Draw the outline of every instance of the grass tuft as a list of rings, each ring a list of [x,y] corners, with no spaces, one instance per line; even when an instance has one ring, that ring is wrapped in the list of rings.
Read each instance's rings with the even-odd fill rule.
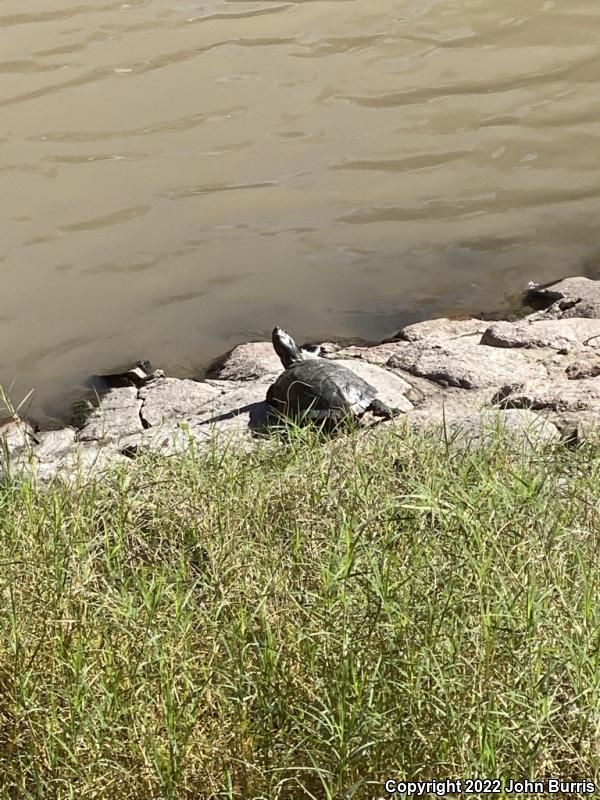
[[[183,798],[296,800],[384,797],[385,778],[438,779],[474,776],[599,778],[600,694],[599,518],[600,452],[592,449],[518,449],[499,433],[481,449],[461,452],[433,435],[416,437],[388,431],[364,439],[359,431],[331,440],[314,431],[298,429],[249,453],[208,451],[170,458],[142,456],[130,471],[117,471],[97,482],[41,489],[32,481],[0,487],[0,793],[7,798]]]

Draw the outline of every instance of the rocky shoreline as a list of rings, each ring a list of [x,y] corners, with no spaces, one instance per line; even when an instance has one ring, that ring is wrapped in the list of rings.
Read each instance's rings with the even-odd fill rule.
[[[517,321],[487,321],[479,319],[435,319],[406,326],[394,337],[379,344],[344,346],[324,342],[321,356],[344,363],[377,388],[382,400],[406,413],[384,425],[407,426],[414,430],[444,425],[446,433],[463,442],[476,442],[498,423],[526,441],[549,442],[563,440],[575,443],[600,438],[600,281],[579,277],[566,279],[546,287],[530,289],[529,298],[541,309]],[[41,481],[96,474],[117,463],[128,464],[146,449],[171,455],[190,446],[228,443],[250,448],[264,434],[266,390],[283,368],[269,341],[236,346],[202,381],[167,377],[143,363],[126,373],[105,379],[113,386],[103,394],[98,405],[74,425],[57,430],[39,431],[27,420],[12,418],[0,424],[0,475],[34,472]]]

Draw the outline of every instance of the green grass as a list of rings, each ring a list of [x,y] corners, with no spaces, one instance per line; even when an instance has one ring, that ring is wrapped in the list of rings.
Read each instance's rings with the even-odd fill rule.
[[[382,430],[369,439],[356,434],[326,442],[305,431],[251,453],[140,459],[131,472],[116,472],[97,482],[43,490],[30,482],[0,488],[0,794],[2,798],[60,798],[329,799],[385,797],[384,778],[545,777],[600,778],[600,688],[599,521],[600,451],[562,447],[524,452],[498,436],[481,450],[461,453],[432,436],[417,438]]]

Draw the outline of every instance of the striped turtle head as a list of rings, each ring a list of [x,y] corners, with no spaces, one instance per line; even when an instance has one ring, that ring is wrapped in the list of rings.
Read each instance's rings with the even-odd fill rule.
[[[275,327],[272,332],[272,340],[273,346],[283,365],[286,369],[295,363],[320,357],[322,349],[320,345],[311,345],[299,348],[295,341],[285,329],[279,327]]]
[[[279,327],[275,327],[272,332],[272,340],[273,346],[285,369],[289,367],[293,364],[303,360],[302,354],[295,341],[285,329]]]

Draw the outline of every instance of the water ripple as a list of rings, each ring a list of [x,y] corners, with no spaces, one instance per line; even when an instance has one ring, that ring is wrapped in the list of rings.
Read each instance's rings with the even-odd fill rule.
[[[222,121],[243,115],[247,110],[247,106],[239,106],[213,112],[201,112],[186,116],[129,129],[120,129],[105,131],[62,131],[41,133],[28,137],[28,141],[40,142],[45,141],[60,143],[85,143],[124,138],[161,134],[193,129],[206,123]]]
[[[100,6],[89,6],[89,5],[58,9],[50,11],[38,11],[30,13],[15,14],[0,16],[0,28],[9,26],[71,19],[85,14],[112,11],[122,7],[122,0],[117,1]],[[145,0],[130,0],[130,2],[136,2],[136,5],[141,6]]]
[[[470,150],[453,151],[443,153],[428,153],[394,159],[380,159],[348,160],[332,166],[332,170],[353,170],[387,172],[386,173],[406,172],[439,166],[468,156],[473,152]]]
[[[383,222],[400,222],[420,220],[429,220],[448,221],[458,218],[463,218],[474,215],[513,211],[522,208],[549,206],[600,198],[600,188],[596,186],[580,189],[525,191],[501,191],[493,192],[473,198],[461,198],[450,200],[436,200],[413,207],[372,207],[361,209],[342,217],[338,221],[351,224],[367,224]]]
[[[364,96],[340,95],[332,95],[338,99],[343,99],[367,108],[391,108],[414,104],[420,104],[432,100],[455,95],[474,95],[497,94],[523,88],[551,83],[568,78],[574,71],[585,65],[591,64],[596,66],[598,62],[597,51],[588,56],[569,63],[565,66],[535,72],[527,74],[492,80],[467,82],[446,86],[414,88],[402,91]]]
[[[151,208],[146,205],[128,208],[110,214],[97,217],[76,223],[60,226],[59,230],[63,232],[68,232],[89,231],[124,223],[141,216],[147,213]]]
[[[279,185],[274,181],[261,181],[263,182],[247,183],[217,184],[211,185],[175,189],[165,192],[162,196],[177,200],[190,198],[201,195],[209,195],[224,192],[268,188]]]

